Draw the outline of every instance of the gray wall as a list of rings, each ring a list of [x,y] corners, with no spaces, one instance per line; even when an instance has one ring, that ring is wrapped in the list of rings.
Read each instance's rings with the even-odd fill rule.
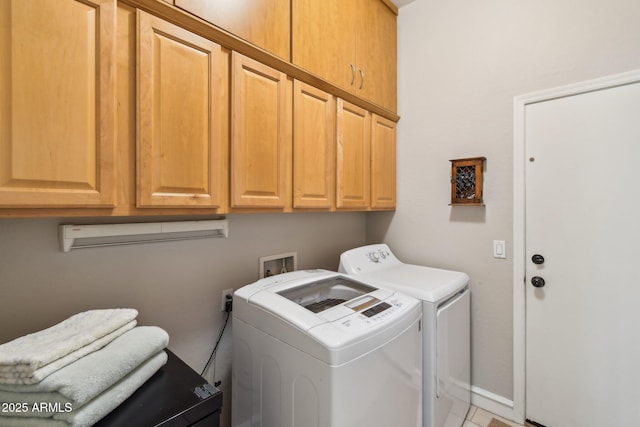
[[[227,239],[208,239],[72,250],[66,254],[59,250],[57,224],[62,223],[92,223],[106,219],[0,219],[0,343],[52,325],[77,312],[97,308],[132,307],[139,311],[138,324],[160,326],[170,334],[169,348],[199,372],[203,369],[225,318],[220,309],[220,296],[224,289],[237,288],[257,280],[259,273],[259,257],[297,251],[298,269],[321,268],[337,270],[339,254],[344,250],[365,244],[366,213],[304,213],[298,214],[229,215],[230,231]],[[229,425],[230,409],[230,390],[231,330],[230,325],[223,338],[215,368],[215,377],[212,366],[205,376],[211,382],[223,380],[221,388],[225,394],[224,425]]]
[[[490,0],[416,0],[400,9],[398,27],[399,128],[398,132],[398,206],[395,214],[370,214],[366,238],[371,242],[385,240],[403,260],[466,271],[472,279],[472,383],[476,387],[510,400],[513,396],[512,319],[512,264],[510,245],[512,238],[513,97],[534,91],[640,68],[640,3],[636,0]],[[486,155],[485,207],[450,207],[450,159]],[[507,240],[508,258],[504,260],[491,257],[493,239]]]

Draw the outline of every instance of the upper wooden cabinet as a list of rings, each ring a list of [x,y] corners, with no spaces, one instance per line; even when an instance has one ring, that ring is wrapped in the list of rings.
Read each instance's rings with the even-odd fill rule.
[[[175,5],[274,54],[286,60],[290,58],[290,0],[174,0]]]
[[[362,109],[338,98],[337,105],[337,190],[336,207],[340,209],[383,210],[395,209],[396,203],[396,123]]]
[[[396,205],[396,123],[375,114],[372,115],[371,140],[371,209],[393,209]]]
[[[294,84],[294,112],[293,121],[294,125],[293,160],[293,208],[312,208],[329,209],[333,207],[335,202],[335,180],[336,102],[333,96],[325,92],[296,80]]]
[[[358,15],[358,27],[356,47],[356,61],[358,72],[356,83],[356,94],[361,97],[367,99],[392,111],[397,111],[397,14],[390,10],[386,4],[379,0],[360,0],[360,7]]]
[[[339,0],[292,0],[292,62],[337,85],[353,92],[356,78],[356,44],[355,32],[357,4],[361,0],[351,0],[347,1]]]
[[[360,97],[364,98],[389,110],[395,111],[397,107],[396,95],[397,29],[397,15],[381,0],[292,0],[292,62]]]
[[[64,207],[83,206],[106,207],[115,205],[115,197],[115,0],[63,0],[53,2],[49,0],[5,0],[0,3],[0,117],[0,207]]]
[[[231,208],[284,208],[291,205],[291,189],[292,95],[291,82],[285,74],[233,51],[232,57],[231,142]]]
[[[226,1],[156,0],[0,0],[0,216],[93,216],[217,214],[263,210],[361,210],[394,209],[395,198],[395,124],[381,118],[395,119],[395,15],[384,0],[290,0],[262,0]],[[233,11],[231,4],[241,4],[241,15],[253,22],[245,28],[266,30],[265,42],[280,40],[280,30],[285,29],[286,48],[264,47],[282,59],[256,48],[259,36],[247,36],[247,43],[174,7],[209,10]],[[218,24],[242,36],[233,20],[224,16]],[[292,23],[296,32],[291,57],[288,42]],[[273,23],[276,15],[286,22]],[[288,59],[296,58],[296,67]]]
[[[226,105],[222,96],[228,83],[224,78],[224,67],[228,66],[219,45],[144,12],[138,11],[137,68],[138,95],[137,100],[138,123],[137,146],[137,207],[219,207],[228,195],[225,187],[227,168],[224,145],[226,141],[219,131],[224,125]]]
[[[371,167],[370,158],[371,116],[370,112],[338,98],[337,105],[337,189],[336,208],[368,209],[370,202],[370,175]]]

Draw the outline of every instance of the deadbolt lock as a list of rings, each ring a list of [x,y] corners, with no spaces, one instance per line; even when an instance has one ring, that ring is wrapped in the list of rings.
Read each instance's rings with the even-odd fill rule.
[[[532,257],[532,262],[537,265],[539,265],[543,264],[545,260],[543,256],[539,254],[534,254]]]

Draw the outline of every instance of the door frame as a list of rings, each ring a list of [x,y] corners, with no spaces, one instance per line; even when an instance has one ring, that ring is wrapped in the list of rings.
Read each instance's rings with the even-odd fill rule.
[[[628,72],[617,74],[573,84],[521,95],[514,98],[514,135],[513,158],[513,416],[515,421],[523,424],[526,417],[525,398],[526,386],[525,382],[526,356],[526,325],[525,318],[526,304],[525,293],[526,267],[525,202],[525,167],[526,163],[525,152],[525,131],[526,109],[528,105],[609,88],[640,82],[640,69]]]

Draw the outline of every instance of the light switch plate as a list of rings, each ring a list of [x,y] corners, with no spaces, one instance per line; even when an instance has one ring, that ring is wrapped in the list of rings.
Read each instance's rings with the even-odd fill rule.
[[[498,258],[505,259],[506,257],[506,244],[504,240],[494,240],[493,243],[493,256],[494,258]]]

